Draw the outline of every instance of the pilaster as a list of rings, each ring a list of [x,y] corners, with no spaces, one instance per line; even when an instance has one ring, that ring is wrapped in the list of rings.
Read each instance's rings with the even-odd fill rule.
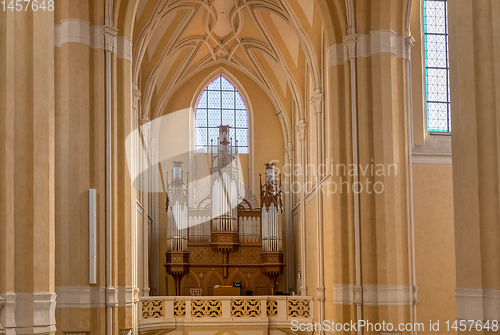
[[[50,334],[55,332],[55,256],[54,141],[54,46],[53,12],[23,12],[1,11],[0,16],[0,141],[0,244],[0,299],[3,305],[0,309],[0,329],[6,333]]]
[[[500,293],[500,262],[498,256],[500,252],[500,227],[499,196],[500,178],[498,173],[500,166],[500,141],[500,65],[500,26],[500,3],[495,0],[458,0],[448,2],[449,24],[449,41],[452,126],[453,177],[457,284],[457,319],[494,320],[500,319],[500,311],[498,304]]]

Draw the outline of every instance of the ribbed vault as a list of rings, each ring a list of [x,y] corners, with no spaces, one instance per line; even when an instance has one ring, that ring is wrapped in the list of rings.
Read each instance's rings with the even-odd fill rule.
[[[150,119],[160,116],[175,90],[199,71],[218,64],[238,69],[256,81],[268,95],[276,109],[277,113],[284,112],[286,121],[291,118],[292,105],[296,106],[299,113],[304,113],[308,90],[322,92],[323,79],[321,70],[326,42],[324,38],[326,29],[323,22],[320,7],[316,1],[308,0],[167,0],[160,1],[140,0],[137,5],[133,35],[133,81],[141,93],[141,108],[143,117]]]

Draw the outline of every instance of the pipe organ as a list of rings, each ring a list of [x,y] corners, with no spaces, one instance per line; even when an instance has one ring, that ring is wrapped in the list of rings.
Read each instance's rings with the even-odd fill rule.
[[[260,184],[260,203],[250,189],[240,181],[237,147],[229,136],[229,126],[220,126],[217,144],[210,144],[210,151],[207,155],[210,162],[210,180],[195,191],[193,196],[189,197],[188,186],[189,176],[182,171],[182,162],[174,162],[170,181],[168,174],[166,179],[167,205],[167,248],[165,265],[167,273],[175,279],[175,295],[190,295],[195,292],[205,295],[267,295],[276,293],[276,277],[284,271],[282,243],[282,200],[281,177],[277,178],[273,164],[266,164],[265,182]]]

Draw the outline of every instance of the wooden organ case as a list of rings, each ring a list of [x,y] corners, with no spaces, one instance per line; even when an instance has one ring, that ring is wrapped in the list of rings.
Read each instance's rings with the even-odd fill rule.
[[[172,176],[170,182],[167,174],[167,233],[166,272],[175,279],[175,295],[187,296],[192,295],[272,295],[276,293],[276,277],[284,271],[282,244],[282,229],[281,225],[282,201],[281,177],[277,178],[274,169],[274,164],[266,164],[266,172],[265,183],[260,185],[261,206],[252,191],[239,180],[237,145],[232,145],[229,135],[229,126],[220,126],[218,143],[210,146],[210,181],[196,191],[193,199],[189,202],[188,189],[182,169],[182,162],[173,162]]]

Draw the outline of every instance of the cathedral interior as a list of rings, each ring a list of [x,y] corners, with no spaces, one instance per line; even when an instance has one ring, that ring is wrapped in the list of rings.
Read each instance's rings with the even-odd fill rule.
[[[0,334],[115,335],[155,334],[190,335],[369,334],[394,335],[418,334],[495,333],[500,330],[500,30],[500,1],[492,0],[7,0],[0,2]]]

